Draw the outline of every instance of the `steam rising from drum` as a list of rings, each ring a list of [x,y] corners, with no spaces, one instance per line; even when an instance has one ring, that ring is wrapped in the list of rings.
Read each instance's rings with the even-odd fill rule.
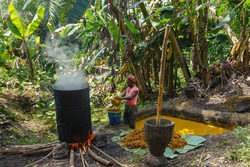
[[[86,88],[88,85],[85,80],[85,75],[84,71],[76,68],[76,64],[75,57],[78,53],[78,46],[70,44],[67,44],[67,46],[63,45],[61,45],[61,41],[59,40],[53,40],[49,42],[46,42],[46,51],[48,56],[47,58],[48,62],[53,63],[55,63],[56,67],[57,74],[58,74],[55,85],[55,89],[62,90],[76,90],[84,88]]]

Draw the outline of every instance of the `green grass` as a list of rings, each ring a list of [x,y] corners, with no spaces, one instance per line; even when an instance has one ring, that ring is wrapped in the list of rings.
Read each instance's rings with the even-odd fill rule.
[[[139,163],[143,161],[144,160],[144,156],[135,156],[137,157],[133,157],[128,160],[128,163],[132,164],[133,163]]]
[[[233,161],[236,161],[244,163],[249,163],[250,161],[250,137],[248,129],[249,129],[250,125],[246,126],[248,127],[237,127],[234,131],[234,132],[236,135],[236,139],[238,143],[238,146],[237,144],[236,148],[230,150],[231,154],[229,158]]]
[[[11,136],[5,137],[3,139],[4,143],[9,144],[14,144],[29,145],[41,143],[45,143],[55,139],[58,137],[54,134],[49,134],[48,136],[44,137],[36,136],[33,134],[29,135],[27,135],[23,137],[15,137]]]
[[[217,147],[223,147],[229,144],[228,141],[223,141],[221,142],[216,144]]]

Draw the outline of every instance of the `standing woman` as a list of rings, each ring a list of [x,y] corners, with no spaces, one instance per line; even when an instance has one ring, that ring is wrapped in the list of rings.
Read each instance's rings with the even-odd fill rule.
[[[137,103],[137,99],[139,94],[139,90],[135,85],[136,79],[132,76],[128,76],[127,79],[127,83],[128,87],[123,94],[119,98],[122,100],[127,100],[125,104],[125,109],[123,117],[124,123],[128,125],[130,128],[134,129],[135,127],[135,113],[138,112]]]

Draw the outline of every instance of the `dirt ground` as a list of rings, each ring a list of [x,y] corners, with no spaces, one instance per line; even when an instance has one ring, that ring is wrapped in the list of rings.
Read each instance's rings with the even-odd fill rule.
[[[210,135],[204,136],[207,140],[202,147],[196,149],[184,154],[179,154],[177,158],[171,159],[168,160],[168,166],[170,167],[174,166],[178,167],[187,166],[194,166],[227,167],[241,167],[250,165],[250,164],[243,164],[239,162],[235,163],[229,159],[230,155],[229,150],[235,148],[237,144],[237,142],[232,131],[228,133],[212,136]],[[106,136],[106,142],[99,143],[95,143],[100,149],[116,159],[117,160],[122,163],[130,165],[135,167],[144,166],[144,157],[140,157],[129,152],[123,149],[118,145],[111,140],[112,137],[120,134],[120,130],[128,130],[128,128],[122,124],[117,126],[112,126],[108,125],[105,129],[98,131]],[[22,167],[35,161],[40,159],[47,154],[40,155],[29,156],[17,155],[0,155],[0,166],[7,167]],[[69,161],[68,157],[64,159],[60,160],[56,160],[50,157],[41,162],[36,166],[43,167],[52,167],[50,166],[59,167],[64,167],[68,166]],[[90,167],[97,166],[95,161],[88,156],[88,155],[84,155]],[[75,163],[76,167],[81,167],[81,162],[79,153],[75,153]],[[103,157],[100,153],[98,155]],[[99,152],[92,149],[97,153]]]
[[[243,87],[246,89],[234,89],[237,88],[234,83],[226,92],[231,94],[216,93],[210,96],[209,100],[204,100],[204,98],[199,98],[191,100],[184,97],[179,100],[173,99],[163,104],[163,110],[168,114],[172,112],[173,115],[179,112],[177,115],[187,115],[187,116],[200,118],[200,121],[206,121],[226,123],[237,122],[237,125],[245,125],[249,124],[250,120],[249,112],[243,113],[236,113],[232,111],[229,111],[223,107],[223,103],[226,98],[235,95],[241,95],[250,96],[250,80]],[[168,159],[168,167],[198,167],[202,166],[211,167],[241,167],[250,166],[250,163],[246,164],[236,161],[231,160],[232,150],[236,148],[238,144],[238,142],[233,132],[223,134],[215,135],[214,136],[210,135],[204,136],[207,140],[203,144],[205,145],[184,154],[179,154],[177,158],[172,159]],[[109,125],[98,131],[98,132],[104,135],[106,139],[101,142],[94,143],[103,151],[113,157],[121,163],[136,167],[140,167],[144,166],[144,156],[138,156],[130,152],[128,152],[117,144],[112,142],[111,138],[120,134],[121,130],[128,130],[128,128],[122,124],[117,126],[111,126]],[[22,167],[40,159],[44,157],[46,154],[26,156],[20,154],[12,155],[0,155],[0,167]],[[49,157],[36,165],[36,167],[66,167],[69,163],[69,155],[68,157],[60,160],[56,160],[51,157]],[[90,167],[94,167],[98,166],[95,161],[86,154],[85,157]],[[79,153],[75,153],[75,163],[76,167],[81,167],[81,162]],[[0,131],[0,150],[1,148],[1,139],[5,136],[1,136],[1,128]],[[103,156],[93,149],[99,156]],[[240,90],[238,93],[234,90]],[[155,107],[153,105],[150,110]]]

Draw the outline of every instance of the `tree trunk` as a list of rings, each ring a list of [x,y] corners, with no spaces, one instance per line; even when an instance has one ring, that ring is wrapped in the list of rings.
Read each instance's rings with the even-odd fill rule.
[[[148,54],[146,54],[146,58],[144,59],[146,59],[144,65],[143,64],[143,69],[145,69],[144,74],[145,80],[147,83],[148,89],[151,89],[150,76],[150,61],[151,57],[150,59],[150,53]]]
[[[244,44],[243,48],[244,46],[245,54],[243,56],[243,62],[242,60],[243,66],[243,68],[242,68],[245,74],[245,75],[249,74],[249,37],[248,39],[249,35],[249,34],[247,30],[247,26],[246,26],[248,22],[247,22],[248,20],[246,8],[245,10],[243,7],[242,11],[243,17],[243,25],[242,27],[244,36],[243,34],[243,36],[245,40],[243,46]]]
[[[139,6],[142,12],[144,19],[145,19],[149,16],[147,12],[146,8],[143,2],[139,4]],[[150,31],[152,26],[152,24],[149,19],[146,23],[148,27],[149,32]],[[137,2],[140,2],[140,0],[137,0]]]
[[[23,40],[23,45],[22,43],[23,47],[23,52],[26,58],[26,62],[28,66],[30,68],[31,76],[32,81],[34,78],[34,72],[31,58],[30,57],[28,46],[25,40]]]
[[[172,97],[173,93],[173,64],[174,60],[173,55],[172,57],[171,55],[169,64],[168,69],[168,80],[167,89],[168,95],[169,93]],[[172,54],[172,50],[171,53]]]
[[[143,80],[142,74],[138,65],[132,62],[131,57],[129,57],[129,62],[130,66],[134,72],[137,82],[140,92],[139,95],[141,98],[147,98],[148,96],[147,88],[145,82],[144,78]]]
[[[202,41],[201,44],[201,54],[202,64],[204,67],[208,67],[208,43],[206,35],[204,34],[201,41]],[[207,28],[208,20],[207,21],[208,15],[208,6],[206,6],[203,10],[199,10],[201,11],[199,12],[203,14],[200,16],[200,19],[201,33],[203,33],[207,32]],[[203,3],[206,3],[207,1],[208,0],[204,0]]]
[[[153,71],[154,85],[155,88],[159,82],[158,69],[158,60],[157,62],[158,58],[159,55],[157,54],[159,54],[157,50],[155,53],[155,57],[154,55],[152,59],[153,63],[153,67],[154,65]]]
[[[172,90],[169,89],[173,88],[173,61],[174,59],[172,54],[173,54],[172,50],[172,46],[170,45],[167,57],[167,61],[166,72],[165,80],[166,90],[168,94],[172,94],[171,93]],[[171,88],[169,88],[170,86]],[[171,86],[172,84],[172,87]]]
[[[247,43],[245,47],[246,47],[246,52],[244,57],[243,58],[243,64],[244,72],[246,72],[246,75],[250,73],[249,71],[249,67],[250,63],[248,62],[250,62],[249,53],[249,48],[250,50],[249,45],[249,40],[248,38]]]
[[[181,48],[179,46],[179,44],[178,44],[174,34],[173,31],[171,31],[169,37],[170,35],[170,39],[172,43],[174,50],[176,54],[176,56],[182,70],[186,83],[188,83],[190,78],[191,78],[191,74],[190,73],[184,57],[181,51]]]
[[[193,37],[194,43],[194,55],[192,55],[196,57],[193,59],[196,59],[198,63],[199,70],[201,70],[201,68],[202,62],[200,49],[199,38],[198,20],[197,16],[195,16],[192,23],[193,23],[193,29],[194,27],[193,33],[194,33],[193,35],[194,39]]]
[[[204,35],[202,42],[202,50],[201,54],[203,55],[201,55],[202,59],[202,64],[204,67],[208,67],[208,42],[206,37]]]

